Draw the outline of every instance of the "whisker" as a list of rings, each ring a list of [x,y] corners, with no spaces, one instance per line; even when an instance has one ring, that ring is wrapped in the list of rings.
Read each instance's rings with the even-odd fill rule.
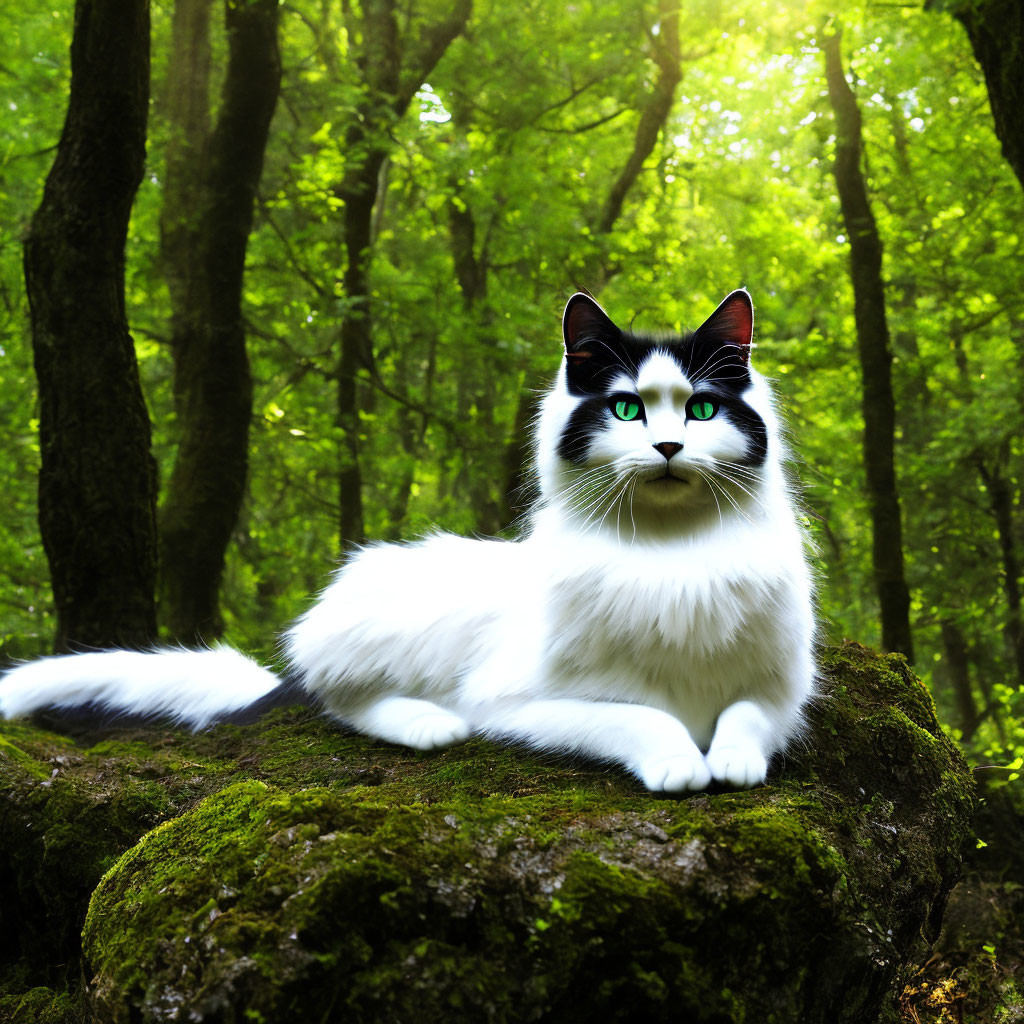
[[[717,468],[711,472],[737,487],[750,497],[753,502],[764,509],[768,508],[762,496],[753,492],[749,489],[738,479],[729,475],[726,471]]]
[[[753,484],[763,480],[763,475],[759,470],[737,463],[721,460],[706,456],[691,456],[692,461],[701,463],[708,471],[724,477],[732,477],[737,481],[744,479],[749,483]]]
[[[620,540],[620,525],[623,502],[626,490],[624,487],[618,499],[618,511],[616,517],[616,538]],[[627,478],[626,485],[628,486],[632,481]]]
[[[606,488],[592,500],[583,505],[569,509],[577,516],[586,515],[580,527],[581,531],[588,529],[591,522],[600,511],[605,501],[609,501],[609,505],[599,522],[603,522],[614,503],[614,496],[608,499],[617,480],[612,482],[610,486]]]
[[[589,502],[583,503],[570,508],[571,512],[578,517],[584,517],[584,526],[595,515],[599,512],[601,508],[608,496],[608,490],[606,489]]]
[[[742,476],[744,475],[752,480],[763,480],[763,474],[761,470],[736,462],[731,462],[715,459],[711,461],[715,467],[721,467],[723,471],[732,471]]]
[[[602,485],[598,485],[568,496],[564,503],[566,508],[574,513],[582,514],[604,501],[615,481],[610,481]]]
[[[720,529],[724,529],[724,519],[721,507],[712,480],[706,475],[699,468],[695,467],[697,473],[707,484],[710,492],[716,504],[720,520]]]
[[[624,481],[624,485],[616,500],[618,504],[618,510],[616,518],[616,536],[621,542],[621,514],[626,501],[627,493],[629,500],[629,515],[632,522],[632,501],[638,477],[635,471],[631,474],[623,477]],[[635,522],[633,522],[633,535],[635,538]]]
[[[704,364],[696,371],[688,369],[685,374],[692,380],[699,379],[704,380],[708,380],[707,375],[719,367],[725,365],[731,361],[733,355],[730,351],[723,349],[714,349],[705,360]]]
[[[627,478],[622,481],[622,486],[617,492],[615,496],[609,503],[608,507],[605,511],[600,520],[596,523],[596,527],[601,527],[613,508],[619,502],[624,494],[629,481]]]
[[[728,488],[722,486],[722,479],[740,489],[746,495],[748,495],[756,507],[760,508],[762,512],[766,511],[767,507],[759,496],[752,493],[736,480],[732,480],[723,474],[718,474],[720,478],[717,480],[718,484],[722,489],[722,494],[731,502],[733,506],[748,522],[752,523],[755,521],[740,508],[735,496],[729,493]]]
[[[718,487],[722,494],[740,516],[753,526],[754,521],[751,518],[740,506],[733,495],[729,493],[728,489],[723,486],[721,482],[716,480]]]
[[[629,505],[630,518],[632,526],[632,532],[629,546],[631,548],[636,538],[636,523],[633,511],[633,503],[637,484],[639,480],[638,476],[634,475],[630,488]]]
[[[598,488],[609,485],[614,482],[615,472],[610,466],[598,466],[582,471],[576,479],[571,482],[569,486],[560,491],[556,497],[566,503],[570,504],[580,497],[587,498]]]
[[[632,369],[632,373],[635,379],[638,372],[638,368],[635,360],[628,351],[619,352],[606,342],[598,338],[591,340],[606,350],[612,357],[614,361],[614,365],[608,368],[617,371],[621,369],[627,370]],[[588,338],[588,344],[592,343]]]

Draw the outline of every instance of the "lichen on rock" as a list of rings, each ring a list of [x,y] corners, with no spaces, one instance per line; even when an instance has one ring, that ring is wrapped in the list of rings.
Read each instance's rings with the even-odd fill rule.
[[[5,979],[0,1010],[51,991],[69,1022],[76,1011],[102,1021],[563,1021],[828,1022],[895,1021],[899,982],[924,960],[969,835],[974,796],[968,766],[937,723],[929,695],[901,661],[851,645],[823,653],[826,686],[805,742],[775,766],[764,788],[672,798],[653,796],[619,770],[475,741],[437,755],[422,755],[339,731],[305,711],[278,711],[253,727],[223,727],[195,736],[153,730],[113,736],[92,745],[4,722],[0,767],[8,808],[0,845],[4,868],[0,906]],[[64,967],[42,951],[56,940]]]

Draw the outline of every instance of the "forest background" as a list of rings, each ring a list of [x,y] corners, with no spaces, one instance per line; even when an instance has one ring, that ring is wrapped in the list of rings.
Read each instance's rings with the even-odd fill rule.
[[[413,538],[432,528],[514,537],[528,501],[529,426],[538,390],[559,366],[561,307],[577,286],[589,289],[617,321],[643,330],[695,328],[730,289],[745,285],[755,298],[757,367],[775,381],[794,446],[806,521],[816,546],[823,640],[850,638],[907,654],[985,782],[1017,791],[1024,750],[1019,483],[1024,457],[1024,322],[1022,144],[1010,142],[1013,63],[1020,110],[1023,26],[1019,3],[829,5],[657,0],[497,3],[490,0],[288,0],[160,0],[118,30],[151,62],[134,173],[110,147],[132,133],[111,114],[104,175],[127,186],[124,311],[147,413],[118,398],[107,429],[46,425],[57,394],[88,391],[99,360],[84,335],[62,364],[45,282],[63,281],[64,326],[87,331],[93,297],[44,265],[61,247],[41,204],[67,113],[75,16],[72,4],[29,1],[0,10],[0,408],[6,500],[0,508],[0,661],[102,642],[172,641],[220,639],[273,660],[276,631],[302,612],[344,553],[364,540]],[[88,608],[91,556],[138,597],[130,614]],[[109,448],[111,438],[151,435],[152,463],[136,474]],[[115,490],[128,476],[146,482],[134,527],[116,523]],[[77,493],[59,498],[56,456],[79,459]],[[78,0],[99,25],[105,0]]]

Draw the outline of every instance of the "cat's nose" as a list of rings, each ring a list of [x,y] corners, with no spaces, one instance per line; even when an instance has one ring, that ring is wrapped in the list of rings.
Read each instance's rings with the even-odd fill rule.
[[[683,445],[679,443],[666,441],[654,444],[653,447],[668,460],[669,460],[677,453],[683,449]]]

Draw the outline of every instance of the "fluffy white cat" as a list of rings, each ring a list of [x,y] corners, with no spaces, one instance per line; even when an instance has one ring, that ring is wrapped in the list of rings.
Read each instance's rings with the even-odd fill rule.
[[[646,336],[620,331],[592,298],[578,293],[568,301],[563,320],[565,359],[538,418],[535,440],[540,496],[525,537],[518,541],[479,540],[439,534],[415,543],[371,545],[349,560],[313,607],[283,637],[288,660],[308,699],[320,703],[328,714],[372,736],[423,750],[445,747],[476,734],[620,763],[655,791],[701,790],[713,781],[744,788],[764,781],[769,759],[797,734],[814,685],[812,589],[803,536],[782,467],[785,451],[768,383],[748,364],[754,323],[750,296],[743,290],[731,293],[697,331],[683,336]],[[0,712],[10,717],[48,706],[91,705],[115,712],[169,716],[198,729],[271,695],[280,680],[230,648],[203,651],[105,652],[44,659],[14,668],[0,684]]]

